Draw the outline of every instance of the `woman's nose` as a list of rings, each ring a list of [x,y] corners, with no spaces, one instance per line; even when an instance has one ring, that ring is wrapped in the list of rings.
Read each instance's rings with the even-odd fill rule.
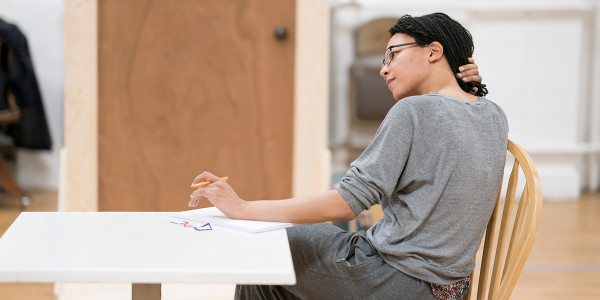
[[[389,66],[383,65],[380,71],[380,76],[384,78],[384,80],[386,76],[389,75]]]

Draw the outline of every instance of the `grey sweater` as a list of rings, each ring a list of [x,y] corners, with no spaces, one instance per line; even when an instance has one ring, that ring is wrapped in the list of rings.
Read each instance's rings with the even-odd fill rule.
[[[501,182],[506,154],[508,126],[505,114],[499,106],[484,98],[468,102],[440,94],[429,94],[402,99],[393,106],[379,128],[373,141],[351,167],[337,189],[356,214],[375,204],[381,204],[384,216],[367,231],[367,237],[386,263],[409,275],[430,283],[450,284],[468,276],[475,266],[475,257],[497,197]]]

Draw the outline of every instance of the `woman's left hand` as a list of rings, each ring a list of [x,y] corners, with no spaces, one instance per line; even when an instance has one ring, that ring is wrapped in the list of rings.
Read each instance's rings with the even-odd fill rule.
[[[202,197],[206,198],[216,207],[227,216],[231,218],[237,218],[241,217],[241,214],[246,202],[240,198],[229,184],[224,180],[208,172],[203,172],[194,179],[193,184],[208,181],[212,183],[197,188],[190,196],[189,207],[196,207]]]
[[[467,58],[470,63],[459,67],[459,71],[461,72],[456,75],[461,78],[464,82],[476,82],[480,83],[482,82],[482,78],[479,74],[478,66],[475,63],[473,58]]]

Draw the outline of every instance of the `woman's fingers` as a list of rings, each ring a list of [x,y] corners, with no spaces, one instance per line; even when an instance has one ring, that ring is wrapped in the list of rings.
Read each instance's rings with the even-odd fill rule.
[[[218,180],[207,185],[199,187],[191,193],[189,205],[193,207],[197,205],[201,198],[206,198],[214,205],[216,205],[215,202],[219,202],[223,199],[231,198],[230,195],[233,191],[228,185],[226,181],[219,178],[216,179]]]
[[[227,182],[227,177],[220,178],[208,172],[204,172],[195,178],[192,185],[205,182],[209,184],[198,185],[196,189],[190,194],[190,199],[188,204],[191,208],[197,206],[202,198],[205,198],[225,214],[230,217],[231,217],[238,211],[240,206],[243,205],[244,201],[238,197],[234,190]]]
[[[460,77],[467,77],[472,76],[479,75],[479,70],[476,68],[468,68],[470,69],[465,68],[460,74]]]
[[[481,83],[483,78],[479,75],[479,71],[477,63],[476,65],[473,58],[467,58],[470,63],[459,67],[459,71],[461,72],[456,75],[460,78],[465,82],[477,82]]]
[[[480,75],[476,74],[477,75],[472,75],[464,77],[461,79],[465,82],[477,82],[481,83],[482,81],[482,77]]]
[[[190,206],[197,206],[201,198],[205,197],[206,198],[210,200],[212,198],[212,194],[209,192],[215,187],[208,187],[211,185],[199,187],[191,193],[190,198]]]
[[[191,199],[189,203],[189,207],[196,207],[199,203],[199,198],[197,199]]]
[[[199,203],[199,202],[202,197],[202,196],[195,192],[193,192],[190,196],[189,206],[192,207],[196,207]]]
[[[209,172],[206,171],[202,173],[195,178],[192,184],[196,184],[202,182],[208,181],[212,182],[216,181],[220,179],[219,177]]]
[[[465,65],[460,67],[459,69],[461,72],[457,74],[459,76],[457,77],[465,78],[473,76],[479,75],[479,71],[477,65],[473,64],[468,64],[470,65]]]
[[[211,182],[211,184],[206,185],[198,187],[190,196],[190,200],[188,204],[190,207],[194,207],[198,205],[202,197],[206,197],[210,202],[210,198],[207,194],[208,191],[215,187],[217,181],[222,180],[219,177],[209,172],[206,171],[204,172],[194,178],[192,185],[197,184],[203,182]]]

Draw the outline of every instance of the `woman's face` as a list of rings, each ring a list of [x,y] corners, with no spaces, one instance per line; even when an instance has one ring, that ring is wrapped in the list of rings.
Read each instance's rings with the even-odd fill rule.
[[[380,74],[384,79],[388,88],[392,92],[393,96],[396,100],[415,95],[420,95],[420,85],[427,76],[427,68],[429,52],[428,47],[423,47],[415,44],[400,46],[389,48],[391,46],[415,42],[414,38],[401,33],[397,33],[392,36],[387,44],[387,48],[385,62],[380,70]]]

